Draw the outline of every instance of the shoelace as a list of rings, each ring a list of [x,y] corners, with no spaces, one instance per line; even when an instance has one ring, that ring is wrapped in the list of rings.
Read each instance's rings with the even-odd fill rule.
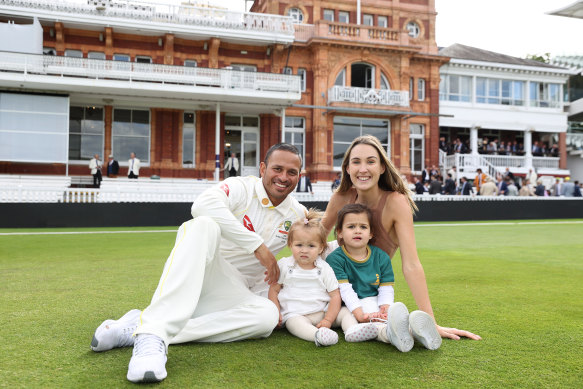
[[[165,345],[162,339],[156,336],[152,335],[139,335],[134,345],[134,355],[137,356],[157,355],[165,352]]]
[[[133,334],[137,328],[137,324],[136,326],[128,327],[122,329],[122,333],[121,333],[119,341],[120,347],[123,347],[130,346],[134,343],[134,339],[132,338]]]

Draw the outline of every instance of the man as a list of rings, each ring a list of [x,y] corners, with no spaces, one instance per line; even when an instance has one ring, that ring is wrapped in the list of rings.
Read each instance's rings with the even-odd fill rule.
[[[531,168],[530,168],[528,173],[526,175],[525,179],[529,180],[531,184],[533,184],[537,182],[538,176],[535,171]]]
[[[506,196],[508,193],[508,186],[503,176],[499,175],[498,177],[497,192],[499,196],[501,195]]]
[[[573,182],[570,181],[570,177],[566,177],[565,180],[561,194],[566,197],[574,197],[575,186]]]
[[[560,179],[558,178],[557,177],[556,182],[552,189],[553,189],[553,196],[559,197],[560,196],[563,194],[563,185]]]
[[[497,191],[496,184],[488,177],[487,176],[485,180],[483,183],[480,188],[479,192],[480,196],[495,196]]]
[[[93,184],[95,188],[99,188],[102,180],[102,175],[101,170],[102,166],[102,162],[99,158],[99,154],[95,154],[93,158],[90,160],[89,165],[90,170],[92,175],[93,175]]]
[[[433,175],[430,184],[428,193],[431,195],[437,194],[441,194],[442,192],[442,181],[440,180],[438,175]]]
[[[108,165],[107,170],[107,176],[110,177],[115,177],[118,175],[119,171],[119,165],[117,161],[114,158],[112,154],[110,154],[109,157]]]
[[[431,176],[431,169],[427,166],[422,172],[421,180],[422,184],[424,184],[430,182]]]
[[[535,188],[535,195],[540,197],[544,197],[546,193],[546,189],[544,185],[543,184],[541,179],[538,179],[537,181],[537,185]]]
[[[305,208],[289,195],[296,188],[302,163],[298,150],[290,144],[277,144],[270,148],[260,166],[260,177],[233,177],[203,192],[194,202],[192,208],[193,218],[180,227],[174,247],[166,263],[158,286],[150,304],[143,312],[132,310],[117,321],[106,320],[96,331],[91,346],[94,351],[105,351],[112,348],[134,345],[133,355],[128,368],[127,379],[133,382],[154,382],[163,380],[167,375],[165,367],[168,345],[193,341],[208,342],[225,342],[269,336],[279,321],[279,312],[275,305],[266,298],[269,285],[278,281],[279,269],[274,255],[287,244],[287,233],[292,222],[305,215]]]
[[[505,177],[505,181],[507,186],[507,189],[506,196],[512,197],[517,196],[519,195],[519,191],[514,181],[509,178],[510,177]]]
[[[479,168],[475,171],[477,172],[475,179],[474,177],[474,187],[475,187],[478,194],[480,194],[480,189],[482,185],[485,181],[487,177],[488,176],[484,173],[483,173],[481,168]]]
[[[130,158],[128,161],[128,178],[131,179],[138,179],[139,175],[140,165],[140,160],[135,156],[137,155],[133,152],[130,153]]]
[[[341,179],[341,173],[337,173],[337,175],[331,186],[331,189],[333,193],[340,185]]]
[[[448,177],[445,182],[444,185],[444,194],[447,195],[455,195],[456,193],[456,187],[455,182],[452,177],[451,173],[446,174]]]
[[[455,182],[457,178],[457,171],[456,166],[452,166],[452,168],[446,173],[451,174],[452,178],[454,181]]]
[[[297,192],[309,192],[313,195],[314,194],[312,188],[311,182],[309,178],[305,169],[304,169],[302,170],[301,171],[301,176],[299,182],[297,186]]]
[[[460,180],[460,191],[461,195],[471,195],[472,193],[471,188],[472,190],[472,186],[471,184],[465,176],[463,176]]]
[[[424,185],[423,184],[417,176],[414,177],[415,193],[419,195],[423,195],[425,191]]]
[[[519,191],[519,196],[527,197],[531,196],[535,196],[535,191],[531,184],[529,179],[525,179],[521,188]]]
[[[225,165],[224,169],[225,171],[229,170],[229,177],[232,177],[237,176],[239,168],[239,162],[237,156],[236,158],[236,153],[231,153],[231,155],[228,159]]]
[[[579,181],[576,180],[574,183],[574,193],[573,197],[583,197],[581,190],[581,187]]]

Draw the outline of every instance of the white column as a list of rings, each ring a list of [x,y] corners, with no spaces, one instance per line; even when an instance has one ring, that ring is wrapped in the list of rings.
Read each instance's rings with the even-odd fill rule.
[[[285,141],[285,117],[286,119],[285,112],[285,108],[282,108],[281,121],[281,142],[284,143]]]
[[[357,23],[355,24],[360,25],[361,23],[361,1],[359,0],[357,0]]]
[[[524,133],[524,140],[525,160],[525,167],[528,168],[532,167],[532,133],[531,129],[527,129]]]
[[[215,140],[215,163],[214,180],[219,182],[220,176],[220,152],[221,148],[220,141],[220,103],[217,103],[216,107]]]
[[[476,127],[471,127],[470,132],[470,147],[472,151],[471,152],[472,155],[477,155],[478,153],[478,128]]]

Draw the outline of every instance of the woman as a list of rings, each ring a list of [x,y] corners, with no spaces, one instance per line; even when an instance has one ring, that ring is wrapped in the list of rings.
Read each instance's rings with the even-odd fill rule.
[[[355,139],[346,152],[342,165],[342,177],[340,186],[332,196],[325,212],[323,223],[329,233],[336,221],[338,211],[345,205],[351,203],[361,203],[367,205],[373,212],[373,223],[376,233],[371,243],[387,252],[392,259],[398,247],[401,253],[403,274],[419,309],[434,317],[429,297],[423,268],[417,255],[413,224],[413,213],[417,208],[406,185],[397,170],[387,157],[379,141],[374,136],[362,136]],[[479,336],[467,331],[438,326],[437,329],[442,337],[458,340],[462,336],[477,340],[481,339]]]

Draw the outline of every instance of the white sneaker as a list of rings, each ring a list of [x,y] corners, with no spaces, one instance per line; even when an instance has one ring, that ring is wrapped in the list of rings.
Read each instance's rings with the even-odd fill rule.
[[[332,345],[337,344],[338,340],[338,334],[334,331],[330,329],[325,327],[320,327],[317,331],[315,335],[315,342],[316,346],[328,346]]]
[[[128,312],[118,320],[106,320],[96,329],[91,344],[92,351],[99,352],[106,351],[114,348],[132,346],[134,342],[133,334],[136,330],[139,324],[140,310],[135,309]]]
[[[425,312],[418,310],[411,313],[409,317],[409,323],[412,334],[414,338],[425,346],[428,350],[435,350],[439,348],[442,342],[442,339],[438,332],[434,321],[430,315]]]
[[[370,340],[375,339],[378,335],[378,330],[376,325],[372,323],[359,323],[349,328],[345,333],[345,338],[346,342],[361,342]]]
[[[387,320],[386,335],[389,340],[396,348],[402,352],[407,352],[411,350],[414,344],[414,340],[409,331],[409,314],[407,308],[403,303],[397,302],[398,303],[391,304],[387,313]]]
[[[133,350],[133,354],[128,367],[127,379],[132,382],[159,382],[166,378],[167,374],[165,364],[167,360],[166,353],[166,347],[163,340],[156,335],[146,334],[138,334],[135,338],[135,342]]]

